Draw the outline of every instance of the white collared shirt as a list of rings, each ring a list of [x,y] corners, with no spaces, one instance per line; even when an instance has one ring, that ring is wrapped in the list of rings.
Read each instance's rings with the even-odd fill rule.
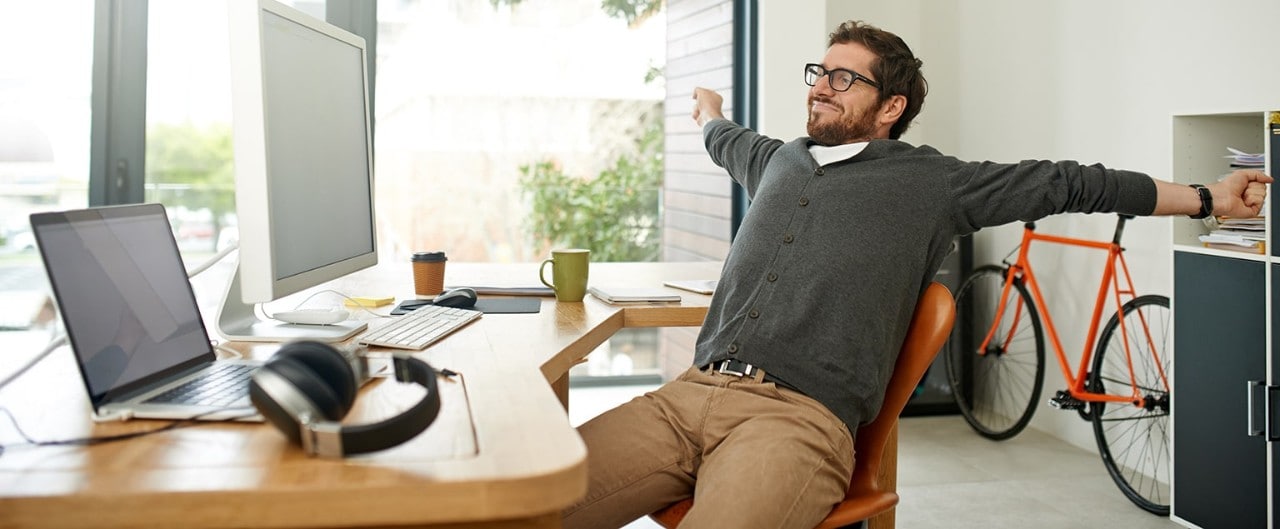
[[[810,153],[820,166],[824,166],[850,159],[863,151],[869,143],[864,141],[855,143],[833,146],[824,146],[815,144],[808,147]]]

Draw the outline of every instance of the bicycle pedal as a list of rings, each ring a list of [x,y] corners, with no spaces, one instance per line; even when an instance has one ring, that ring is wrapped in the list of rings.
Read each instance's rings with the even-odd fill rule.
[[[1063,390],[1058,390],[1054,397],[1049,400],[1049,405],[1055,409],[1068,410],[1075,410],[1079,411],[1085,408],[1086,403],[1070,395],[1069,391]]]

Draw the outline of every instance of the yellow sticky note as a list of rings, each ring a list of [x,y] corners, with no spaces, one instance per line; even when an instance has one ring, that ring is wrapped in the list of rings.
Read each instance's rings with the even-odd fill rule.
[[[359,307],[372,308],[390,304],[394,301],[394,297],[353,297],[345,300],[344,305],[348,307],[356,308]]]

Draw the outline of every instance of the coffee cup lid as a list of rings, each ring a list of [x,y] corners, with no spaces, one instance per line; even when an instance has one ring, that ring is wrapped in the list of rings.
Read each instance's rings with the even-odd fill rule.
[[[413,254],[412,259],[413,262],[437,262],[448,261],[444,251],[437,251],[435,252],[418,252]]]

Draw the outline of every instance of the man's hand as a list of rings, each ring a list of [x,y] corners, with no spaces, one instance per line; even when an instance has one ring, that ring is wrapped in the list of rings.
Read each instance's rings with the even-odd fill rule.
[[[1273,182],[1273,178],[1257,170],[1236,170],[1219,182],[1207,185],[1212,194],[1214,207],[1213,215],[1237,218],[1244,218],[1258,216],[1267,193],[1266,184]]]
[[[693,96],[695,103],[692,113],[692,117],[699,127],[703,127],[707,121],[724,118],[722,111],[723,101],[723,97],[715,91],[704,88],[698,87],[694,89]]]

